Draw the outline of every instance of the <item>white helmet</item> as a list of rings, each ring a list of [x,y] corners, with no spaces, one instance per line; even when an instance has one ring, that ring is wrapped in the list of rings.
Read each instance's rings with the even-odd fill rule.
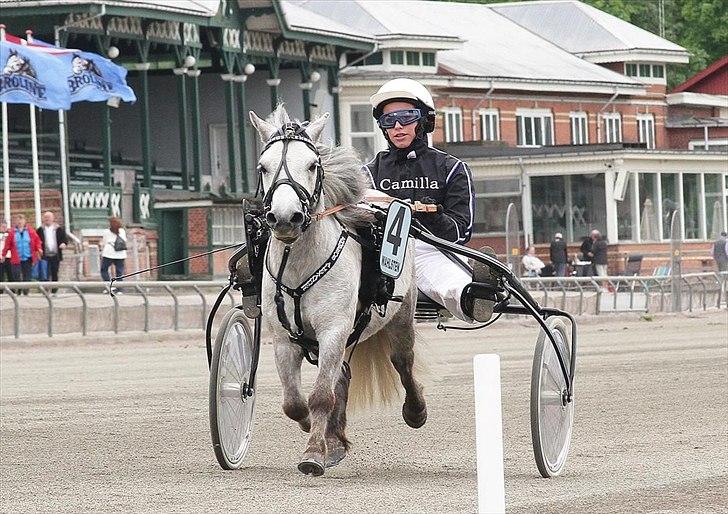
[[[416,107],[422,111],[423,121],[422,125],[425,132],[433,132],[435,125],[435,106],[432,96],[425,86],[414,80],[406,78],[398,78],[389,81],[382,85],[378,91],[370,97],[370,103],[373,109],[373,117],[378,120],[383,113],[383,109],[386,104],[395,101],[413,101]]]

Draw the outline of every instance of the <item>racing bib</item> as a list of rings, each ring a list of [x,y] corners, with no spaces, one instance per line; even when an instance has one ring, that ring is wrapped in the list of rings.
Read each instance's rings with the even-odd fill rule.
[[[381,272],[385,275],[396,279],[400,276],[403,268],[407,246],[412,215],[410,206],[402,201],[394,200],[389,206],[385,225],[379,264]]]

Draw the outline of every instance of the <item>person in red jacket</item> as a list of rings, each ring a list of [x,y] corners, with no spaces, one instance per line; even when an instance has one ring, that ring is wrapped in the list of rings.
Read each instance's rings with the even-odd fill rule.
[[[15,227],[9,231],[4,243],[0,256],[0,260],[4,260],[8,252],[10,252],[11,275],[13,281],[30,281],[32,274],[32,266],[42,255],[42,244],[40,239],[33,227],[27,226],[26,218],[22,213],[15,216]],[[23,294],[28,294],[28,289],[22,291]]]

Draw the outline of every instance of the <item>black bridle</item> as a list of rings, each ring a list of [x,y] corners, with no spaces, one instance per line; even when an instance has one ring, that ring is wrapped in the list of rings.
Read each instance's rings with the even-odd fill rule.
[[[278,187],[285,184],[293,189],[300,201],[304,217],[303,223],[301,228],[302,232],[306,230],[312,221],[311,210],[318,205],[322,193],[324,172],[319,153],[313,141],[306,132],[307,123],[301,124],[291,122],[282,126],[270,137],[261,153],[261,157],[275,142],[283,141],[283,147],[281,160],[274,174],[270,188],[266,193],[263,187],[263,174],[266,170],[260,165],[258,166],[259,180],[259,189],[263,194],[263,205],[265,215],[270,211],[273,194]],[[301,141],[316,154],[317,160],[314,164],[316,175],[316,181],[312,195],[299,183],[294,180],[287,165],[287,153],[289,145],[292,141]],[[282,169],[286,176],[279,179]]]

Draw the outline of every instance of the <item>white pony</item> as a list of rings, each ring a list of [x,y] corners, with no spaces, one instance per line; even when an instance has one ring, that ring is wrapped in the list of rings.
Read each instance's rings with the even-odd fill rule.
[[[300,297],[300,316],[296,318],[294,298],[283,293],[284,319],[301,321],[304,336],[318,341],[318,374],[307,402],[301,391],[301,366],[305,350],[292,340],[280,317],[281,294],[276,281],[294,290],[329,260],[342,237],[342,230],[352,230],[371,214],[354,206],[363,199],[368,184],[355,153],[346,147],[328,148],[318,142],[329,115],[324,114],[303,127],[308,141],[294,138],[284,140],[280,128],[292,122],[284,108],[280,106],[264,121],[251,111],[250,119],[266,147],[259,159],[259,171],[266,202],[266,219],[272,234],[266,254],[267,271],[263,272],[261,307],[264,321],[273,334],[276,365],[283,387],[283,411],[311,436],[298,468],[303,473],[318,476],[344,458],[350,446],[345,434],[347,400],[350,386],[344,362],[347,339],[352,332],[357,309],[362,255],[360,244],[352,237],[348,237],[337,259],[324,275]],[[373,314],[351,359],[351,401],[371,404],[375,399],[388,400],[398,393],[397,372],[405,391],[403,418],[410,427],[419,428],[426,422],[427,412],[421,386],[413,376],[415,355],[413,319],[417,293],[414,281],[413,250],[411,243],[402,275],[396,282],[394,295],[403,297],[402,303],[389,302],[385,317]],[[329,216],[314,216],[336,205],[352,206]],[[315,193],[319,184],[323,187],[320,196]]]

